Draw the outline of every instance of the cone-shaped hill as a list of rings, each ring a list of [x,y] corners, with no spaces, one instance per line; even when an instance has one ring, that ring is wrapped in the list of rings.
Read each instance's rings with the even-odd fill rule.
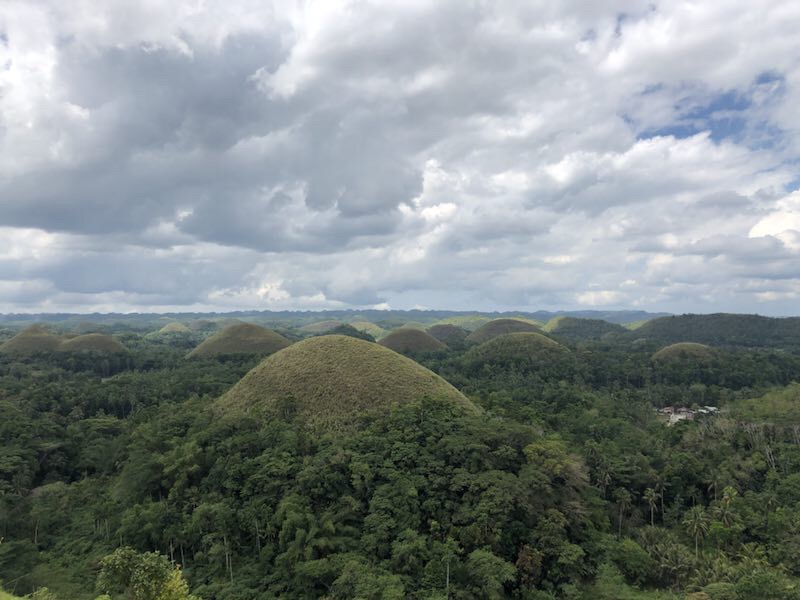
[[[342,324],[342,322],[335,320],[326,320],[307,324],[301,327],[300,326],[300,331],[307,333],[316,334],[324,333],[333,329]]]
[[[483,325],[474,331],[467,337],[467,341],[476,344],[482,344],[498,336],[511,333],[540,332],[540,328],[532,323],[518,319],[508,318],[500,318],[488,322]]]
[[[0,352],[8,354],[33,354],[39,352],[53,352],[58,350],[63,338],[50,332],[42,326],[34,325],[25,329],[12,338],[7,341],[0,346]]]
[[[502,335],[469,350],[464,357],[464,363],[468,368],[479,369],[486,365],[491,365],[500,369],[513,369],[521,371],[530,371],[564,362],[570,369],[572,361],[564,361],[570,354],[569,350],[564,346],[540,333],[534,332],[521,332]]]
[[[206,339],[189,353],[187,357],[206,357],[237,354],[250,354],[269,355],[290,345],[291,342],[279,334],[269,329],[249,323],[238,323],[227,327]]]
[[[223,413],[245,413],[265,418],[290,412],[314,427],[341,429],[352,427],[359,416],[388,410],[391,406],[409,403],[428,397],[448,401],[468,412],[477,412],[477,408],[455,388],[440,377],[412,360],[377,344],[345,336],[330,335],[310,338],[297,343],[266,358],[216,402],[216,408]]]
[[[127,352],[126,348],[116,340],[110,336],[105,334],[91,333],[74,337],[63,341],[57,349],[61,352],[91,352],[114,353],[122,353]]]
[[[96,333],[79,335],[69,338],[65,338],[51,333],[40,326],[32,326],[24,330],[0,346],[0,352],[10,354],[33,354],[39,352],[89,352],[120,353],[127,352],[126,348],[109,335]]]
[[[714,358],[715,354],[714,349],[704,344],[689,342],[680,342],[664,347],[653,354],[652,360],[656,362],[661,363],[690,360],[701,362],[709,362]]]
[[[430,327],[427,331],[428,334],[444,344],[448,345],[455,344],[461,344],[465,341],[468,334],[467,330],[455,325],[449,324],[438,324]]]
[[[391,332],[380,340],[379,344],[402,354],[413,354],[438,351],[447,348],[444,344],[424,331],[414,328],[410,328],[402,327]]]
[[[367,333],[376,339],[379,339],[387,334],[388,332],[377,324],[367,321],[356,321],[351,323],[351,326],[360,331]]]
[[[551,333],[562,339],[573,342],[588,340],[597,340],[617,335],[625,334],[628,330],[623,326],[598,319],[580,318],[565,316],[559,316],[550,320],[543,328],[546,332]]]
[[[163,326],[158,332],[160,334],[180,334],[191,333],[191,329],[183,323],[177,322],[172,322]]]

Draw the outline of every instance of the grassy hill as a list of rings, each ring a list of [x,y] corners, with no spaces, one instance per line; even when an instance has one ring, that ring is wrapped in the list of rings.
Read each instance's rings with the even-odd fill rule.
[[[191,333],[191,329],[186,325],[180,322],[172,322],[163,326],[158,332],[160,334],[178,334]]]
[[[568,341],[597,340],[609,336],[618,335],[626,333],[627,329],[623,326],[596,319],[590,319],[565,316],[559,316],[549,321],[543,328],[544,330]]]
[[[534,332],[541,332],[539,327],[527,321],[509,318],[502,318],[490,321],[484,324],[467,336],[467,341],[471,343],[480,344],[484,343],[498,336],[511,333]]]
[[[342,324],[342,321],[332,320],[325,320],[308,324],[300,327],[300,331],[312,334],[318,334],[327,332]]]
[[[356,329],[367,333],[377,340],[386,335],[388,331],[376,324],[368,321],[355,321],[349,324]]]
[[[62,338],[50,332],[46,329],[38,325],[34,325],[25,329],[0,346],[0,352],[8,354],[31,354],[39,352],[53,352],[58,350],[62,342]]]
[[[206,357],[236,354],[250,354],[269,355],[290,345],[290,341],[270,329],[247,323],[239,323],[229,326],[206,339],[189,353],[187,357]]]
[[[490,317],[478,315],[468,315],[464,316],[455,316],[442,319],[434,324],[455,325],[471,332],[477,329],[481,326],[491,321]]]
[[[419,329],[405,327],[392,331],[380,340],[380,344],[390,349],[403,354],[413,354],[437,351],[445,349],[446,345],[424,331]]]
[[[691,314],[653,319],[627,334],[632,339],[644,338],[660,341],[667,344],[686,341],[719,346],[767,347],[800,350],[800,317],[782,318],[773,318],[760,316],[718,313],[709,315],[695,315]]]
[[[449,324],[438,324],[428,328],[427,333],[444,344],[449,345],[456,344],[456,345],[464,343],[468,334],[468,332],[464,329],[455,325]]]
[[[265,359],[216,402],[216,408],[222,412],[243,412],[267,418],[282,414],[296,415],[314,427],[349,428],[360,415],[389,410],[391,406],[405,404],[427,397],[445,399],[469,412],[477,411],[474,405],[456,389],[439,376],[415,362],[380,345],[344,336],[329,335],[311,338],[297,343]]]
[[[714,358],[715,353],[713,349],[707,345],[691,342],[680,342],[664,347],[653,354],[652,359],[657,362],[663,362],[690,359],[701,361],[708,361]]]
[[[63,341],[58,348],[58,352],[91,352],[120,353],[127,352],[127,349],[120,343],[109,335],[94,333],[81,335]]]

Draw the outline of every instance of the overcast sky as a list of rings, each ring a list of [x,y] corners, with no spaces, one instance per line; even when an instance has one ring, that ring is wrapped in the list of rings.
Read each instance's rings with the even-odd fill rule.
[[[661,2],[591,0],[307,2],[251,0],[0,0],[0,311],[214,310],[363,307],[480,309],[639,308],[648,310],[800,314],[800,4],[797,0]]]

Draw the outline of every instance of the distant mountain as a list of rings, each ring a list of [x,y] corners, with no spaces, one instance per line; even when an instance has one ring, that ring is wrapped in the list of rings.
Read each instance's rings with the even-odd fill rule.
[[[670,313],[649,313],[645,311],[600,311],[594,310],[572,311],[540,311],[532,312],[510,311],[500,312],[432,310],[354,310],[303,311],[238,311],[226,313],[201,313],[197,312],[175,313],[105,313],[83,314],[55,313],[25,314],[0,314],[0,324],[22,327],[38,323],[49,323],[71,330],[100,325],[110,326],[117,330],[125,329],[148,331],[159,328],[171,321],[176,321],[189,325],[198,320],[209,320],[214,321],[225,318],[233,318],[269,327],[301,327],[321,321],[386,323],[391,329],[413,321],[427,326],[443,321],[462,326],[462,320],[477,320],[474,329],[481,323],[493,319],[515,317],[529,319],[545,323],[556,317],[564,316],[588,319],[604,320],[611,323],[626,324],[666,316]]]

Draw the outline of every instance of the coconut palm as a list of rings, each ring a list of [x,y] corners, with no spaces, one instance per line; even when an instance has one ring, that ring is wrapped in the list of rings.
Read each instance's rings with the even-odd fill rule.
[[[650,516],[651,526],[654,526],[654,512],[660,495],[652,488],[647,488],[645,491],[643,496],[649,507],[650,512]]]
[[[630,492],[624,488],[617,488],[614,493],[614,498],[619,512],[618,515],[618,537],[621,537],[621,533],[623,517],[632,507],[632,500]]]
[[[709,520],[705,510],[702,506],[696,505],[689,510],[684,517],[682,523],[686,529],[687,533],[694,538],[695,544],[695,558],[697,558],[699,550],[699,541],[705,537],[709,529]]]

